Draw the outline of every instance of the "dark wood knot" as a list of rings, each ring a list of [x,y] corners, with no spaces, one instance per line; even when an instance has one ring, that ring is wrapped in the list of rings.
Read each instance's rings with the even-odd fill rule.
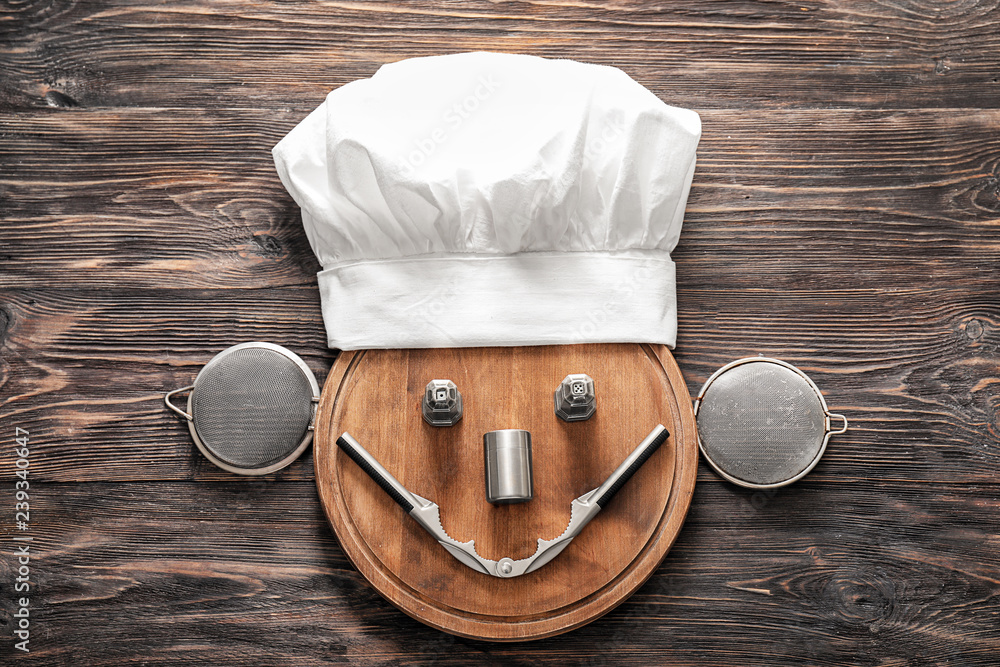
[[[78,101],[66,94],[54,89],[50,89],[44,95],[47,105],[51,107],[64,108],[78,107],[80,105]]]
[[[825,588],[824,597],[834,614],[842,620],[852,624],[863,624],[868,625],[886,620],[892,615],[897,603],[897,594],[895,584],[890,578],[880,571],[853,570],[835,573]]]
[[[972,188],[972,202],[976,208],[992,213],[1000,212],[1000,177],[993,175],[983,179]]]
[[[4,344],[10,325],[12,319],[9,313],[4,309],[0,307],[0,347]]]
[[[982,337],[984,330],[983,324],[980,320],[973,318],[966,323],[964,330],[967,337],[971,340],[977,340]]]
[[[265,234],[257,234],[252,237],[252,248],[254,253],[262,257],[273,258],[281,256],[283,252],[282,244],[273,236]]]

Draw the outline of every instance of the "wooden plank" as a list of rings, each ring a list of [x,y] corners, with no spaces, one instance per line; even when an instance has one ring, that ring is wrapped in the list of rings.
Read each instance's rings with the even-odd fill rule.
[[[100,3],[8,2],[0,12],[0,423],[0,487],[13,488],[13,428],[31,431],[31,531],[18,532],[11,513],[0,522],[0,540],[32,535],[32,653],[29,657],[0,641],[0,664],[513,665],[995,665],[1000,645],[995,606],[998,590],[1000,388],[1000,35],[996,2],[707,2],[346,2],[261,4],[227,0],[172,4],[112,0]],[[162,392],[187,383],[212,355],[232,343],[256,339],[287,344],[323,378],[335,356],[324,345],[313,259],[292,202],[272,171],[269,148],[333,89],[400,58],[476,49],[531,53],[619,66],[663,99],[701,112],[705,131],[677,260],[680,331],[676,356],[692,393],[720,364],[763,352],[804,369],[852,424],[804,481],[772,493],[735,488],[700,464],[695,499],[679,540],[647,585],[609,615],[569,634],[520,646],[461,640],[429,630],[383,601],[348,562],[321,516],[311,455],[264,479],[238,478],[216,469],[197,453],[183,423],[161,405]],[[14,595],[0,595],[0,635],[12,639]],[[13,582],[17,562],[0,548],[0,581]]]
[[[632,598],[602,619],[569,634],[525,644],[493,644],[461,639],[435,632],[402,614],[376,594],[346,560],[324,520],[312,483],[242,479],[216,482],[32,484],[31,504],[31,655],[32,664],[126,665],[141,657],[151,663],[309,665],[330,664],[540,665],[839,664],[914,664],[991,665],[1000,646],[993,602],[1000,591],[996,542],[1000,512],[996,485],[802,482],[760,502],[753,493],[714,480],[699,484],[687,523],[675,547],[653,577]],[[7,641],[0,643],[0,658],[28,660]],[[13,581],[13,561],[0,558],[0,574]],[[0,618],[11,624],[12,601],[5,598]],[[8,544],[12,532],[5,522],[1,533]]]
[[[194,447],[184,421],[164,408],[163,393],[191,384],[200,369],[217,353],[236,343],[258,340],[284,345],[302,357],[322,382],[335,355],[326,348],[317,290],[313,288],[236,291],[186,292],[178,290],[82,293],[75,291],[3,295],[8,324],[0,338],[0,422],[28,430],[39,445],[39,453],[32,462],[33,473],[42,479],[87,480],[132,478],[153,479],[218,479],[230,476],[209,463]],[[311,461],[304,460],[271,477],[312,479]],[[12,451],[0,452],[0,476],[10,479],[14,474]]]
[[[292,114],[260,113],[253,122],[240,113],[229,119],[200,111],[158,112],[128,110],[77,114],[20,114],[4,118],[0,159],[6,228],[0,243],[0,258],[7,269],[0,280],[9,285],[56,285],[69,276],[76,285],[96,287],[172,287],[228,284],[244,288],[312,284],[319,267],[309,248],[296,207],[279,182],[269,150],[300,118]]]
[[[700,108],[738,108],[836,105],[867,108],[960,107],[997,108],[1000,103],[996,63],[1000,48],[995,4],[979,1],[944,6],[931,2],[896,4],[818,0],[795,3],[690,1],[666,7],[653,1],[627,3],[463,2],[284,3],[264,6],[239,0],[168,6],[123,0],[112,3],[77,3],[55,9],[39,3],[18,3],[5,9],[1,107],[102,106],[283,108],[306,101],[312,107],[331,89],[371,74],[384,62],[448,52],[484,50],[528,53],[618,66],[671,103]]]
[[[716,285],[772,286],[789,290],[836,280],[838,287],[912,289],[926,286],[929,271],[939,280],[995,280],[1000,242],[1000,111],[967,111],[942,114],[935,111],[886,112],[781,110],[764,112],[704,111],[704,135],[680,245],[675,254],[684,278],[702,284],[686,268],[695,266]],[[57,286],[71,276],[76,285],[100,288],[142,287],[237,288],[311,285],[319,265],[311,255],[296,206],[277,179],[269,148],[302,117],[302,112],[162,110],[131,110],[14,113],[0,119],[0,183],[6,227],[0,241],[0,285],[10,287]]]
[[[994,281],[972,284],[946,283],[925,289],[838,290],[826,285],[786,293],[773,287],[691,287],[681,271],[679,340],[675,354],[693,396],[713,370],[739,357],[761,355],[777,356],[804,369],[825,393],[832,410],[849,415],[851,432],[833,439],[828,452],[811,476],[828,481],[896,480],[935,481],[958,465],[967,483],[990,483],[996,479],[998,418],[996,410],[1000,380],[1000,307]],[[41,480],[227,479],[196,451],[182,422],[162,405],[162,393],[188,384],[213,355],[232,344],[256,339],[283,344],[303,356],[322,382],[334,355],[326,349],[316,288],[260,290],[79,292],[41,289],[0,293],[6,316],[0,346],[0,423],[28,429],[42,446],[32,468]],[[13,479],[12,451],[1,449],[0,479]],[[302,462],[279,474],[286,478],[312,477],[311,464]]]

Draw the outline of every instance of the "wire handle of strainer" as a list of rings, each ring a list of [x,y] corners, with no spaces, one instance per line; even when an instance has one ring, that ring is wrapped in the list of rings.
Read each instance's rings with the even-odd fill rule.
[[[827,423],[826,427],[827,435],[837,435],[845,433],[848,429],[848,421],[845,415],[836,413],[826,412]],[[843,424],[842,428],[836,430],[832,430],[832,426],[830,420],[833,418],[839,418]]]
[[[195,385],[191,385],[168,392],[164,397],[164,402],[167,407],[188,421],[193,421],[193,416],[184,410],[173,404],[170,399],[177,394],[189,391],[193,389]]]

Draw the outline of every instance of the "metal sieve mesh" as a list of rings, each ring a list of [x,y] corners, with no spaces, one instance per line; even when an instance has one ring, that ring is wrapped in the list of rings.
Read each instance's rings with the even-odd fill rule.
[[[747,359],[725,366],[705,384],[696,406],[699,437],[703,454],[716,470],[735,482],[750,486],[778,486],[789,482],[806,473],[823,453],[828,435],[828,425],[826,407],[821,395],[812,382],[797,369],[776,360]]]
[[[314,412],[313,397],[318,393],[314,378],[298,357],[279,346],[260,343],[238,345],[224,351],[211,360],[196,377],[190,400],[190,410],[196,435],[204,451],[232,468],[234,472],[253,473],[268,469],[290,457],[294,459],[306,445],[311,436],[309,428]]]

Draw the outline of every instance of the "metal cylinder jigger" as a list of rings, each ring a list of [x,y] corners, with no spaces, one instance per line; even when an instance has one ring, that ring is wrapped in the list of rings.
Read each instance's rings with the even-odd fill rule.
[[[528,431],[516,429],[508,429],[488,432],[484,436],[484,447],[486,492],[487,500],[494,504],[510,504],[530,501],[533,496],[531,437]]]

